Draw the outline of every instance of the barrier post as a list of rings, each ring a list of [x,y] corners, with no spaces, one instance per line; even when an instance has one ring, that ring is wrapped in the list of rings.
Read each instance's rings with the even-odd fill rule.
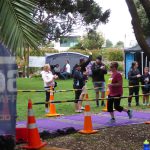
[[[49,103],[49,113],[45,114],[45,116],[49,117],[53,117],[60,116],[60,114],[56,113],[56,108],[54,103]],[[53,102],[54,100],[54,94],[53,89],[54,88],[50,87],[50,98],[49,102]]]

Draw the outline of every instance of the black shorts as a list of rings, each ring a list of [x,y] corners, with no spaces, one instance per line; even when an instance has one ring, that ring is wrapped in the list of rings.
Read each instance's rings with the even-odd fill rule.
[[[142,93],[145,94],[150,93],[150,88],[148,87],[142,87]]]

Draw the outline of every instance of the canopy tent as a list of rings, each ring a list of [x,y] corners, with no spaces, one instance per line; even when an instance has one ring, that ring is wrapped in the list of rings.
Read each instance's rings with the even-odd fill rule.
[[[47,56],[46,57],[46,63],[48,63],[53,66],[54,65],[59,64],[61,68],[65,65],[65,60],[69,60],[69,63],[71,67],[71,71],[72,70],[75,64],[79,64],[80,59],[86,59],[84,60],[88,59],[88,56],[86,55],[80,54],[82,53],[68,52],[62,52],[64,53],[59,53],[51,54]]]

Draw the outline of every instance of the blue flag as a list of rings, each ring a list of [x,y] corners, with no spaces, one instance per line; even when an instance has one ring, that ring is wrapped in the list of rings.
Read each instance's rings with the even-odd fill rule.
[[[8,49],[6,49],[0,42],[0,135],[15,135],[16,117],[16,103],[17,93],[16,82],[17,70],[17,66],[15,61],[15,57],[13,57]]]

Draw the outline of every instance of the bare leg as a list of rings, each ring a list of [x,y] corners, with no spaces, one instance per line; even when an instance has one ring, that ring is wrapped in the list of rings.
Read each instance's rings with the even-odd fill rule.
[[[82,105],[82,101],[79,101],[78,104],[78,109],[81,109]],[[82,92],[79,98],[81,100],[83,100],[85,95],[86,94],[82,94]]]
[[[78,103],[75,103],[75,111],[79,110],[78,109]]]

